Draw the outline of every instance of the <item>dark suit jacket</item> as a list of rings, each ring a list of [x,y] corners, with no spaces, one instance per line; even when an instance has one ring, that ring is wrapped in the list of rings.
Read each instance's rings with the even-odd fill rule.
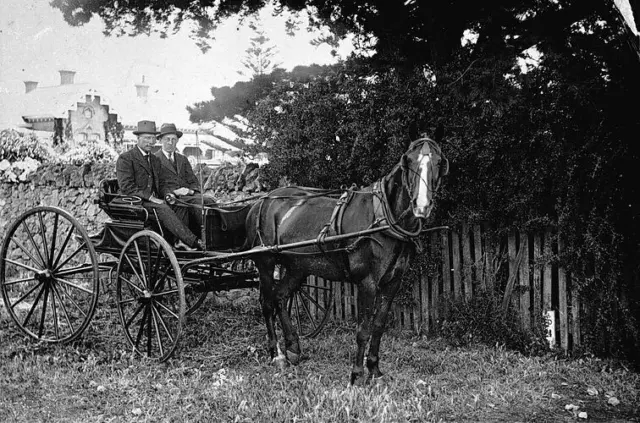
[[[188,188],[196,192],[200,192],[200,187],[199,182],[195,175],[191,165],[185,156],[176,152],[174,154],[176,164],[176,168],[174,168],[173,164],[165,155],[162,150],[158,150],[155,154],[159,160],[161,167],[163,184],[161,186],[164,193],[172,192],[176,189],[183,187]]]
[[[157,197],[163,198],[165,193],[160,190],[162,183],[162,178],[161,165],[159,159],[151,153],[150,157],[152,168],[150,168],[148,163],[138,147],[134,146],[133,148],[121,154],[118,158],[116,164],[116,174],[118,181],[121,194],[138,196],[145,200],[149,200],[150,196],[155,193]]]

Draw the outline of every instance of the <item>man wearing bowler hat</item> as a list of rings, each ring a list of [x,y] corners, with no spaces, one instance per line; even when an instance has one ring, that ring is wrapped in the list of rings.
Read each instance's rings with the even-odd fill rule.
[[[179,240],[177,246],[187,250],[203,249],[202,242],[185,224],[187,210],[174,211],[164,202],[161,189],[162,183],[162,174],[159,159],[150,152],[155,144],[157,132],[155,122],[144,120],[137,123],[137,130],[132,132],[137,136],[137,145],[119,156],[116,163],[116,173],[121,193],[125,195],[132,195],[142,198],[142,206],[151,213],[155,212],[163,226]]]
[[[176,145],[183,132],[178,130],[174,123],[164,123],[161,127],[157,137],[163,147],[155,153],[161,164],[162,179],[161,191],[165,194],[172,194],[177,200],[174,209],[183,208],[188,208],[190,225],[191,230],[197,233],[201,230],[202,220],[202,205],[209,206],[215,206],[215,201],[210,197],[200,194],[200,185],[187,158],[176,151]]]

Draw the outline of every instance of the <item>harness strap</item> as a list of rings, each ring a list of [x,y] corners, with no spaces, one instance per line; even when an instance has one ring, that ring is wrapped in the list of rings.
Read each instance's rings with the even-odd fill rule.
[[[341,222],[344,211],[346,205],[350,200],[353,195],[352,191],[345,191],[340,197],[337,201],[329,221],[324,225],[317,238],[317,240],[319,247],[324,241],[324,240],[329,233],[332,228],[333,228],[336,235],[341,233]]]
[[[386,223],[389,227],[389,229],[383,233],[393,238],[406,242],[411,242],[413,237],[417,235],[404,230],[400,227],[392,215],[388,201],[380,180],[375,182],[373,186],[373,196],[374,218],[375,216],[374,226]],[[421,229],[421,224],[418,232],[419,233]]]
[[[355,185],[348,189],[346,189],[337,201],[329,221],[323,227],[316,239],[317,247],[323,255],[327,253],[324,248],[325,240],[332,227],[336,235],[340,235],[342,232],[342,221],[345,209],[355,195],[353,189]],[[349,269],[348,256],[347,254],[342,254],[344,274],[347,281],[352,279]],[[348,251],[346,248],[344,251]]]

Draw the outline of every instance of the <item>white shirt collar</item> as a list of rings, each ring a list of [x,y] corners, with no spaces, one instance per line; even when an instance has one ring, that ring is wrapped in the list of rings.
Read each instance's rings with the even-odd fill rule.
[[[163,149],[162,151],[167,159],[171,160],[172,153],[164,151]]]
[[[143,156],[143,157],[147,158],[145,157],[149,154],[147,152],[143,151],[143,150],[136,146],[139,150]]]

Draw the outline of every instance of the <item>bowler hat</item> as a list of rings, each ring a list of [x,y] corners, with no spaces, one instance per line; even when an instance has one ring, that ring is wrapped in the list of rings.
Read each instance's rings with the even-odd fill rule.
[[[135,135],[147,134],[151,134],[155,135],[158,133],[156,129],[156,125],[154,121],[143,120],[138,122],[137,126],[137,130],[132,132]]]
[[[183,134],[183,132],[179,131],[173,123],[163,123],[160,129],[160,131],[157,135],[158,140],[159,139],[163,136],[169,134],[176,134],[179,139]]]

